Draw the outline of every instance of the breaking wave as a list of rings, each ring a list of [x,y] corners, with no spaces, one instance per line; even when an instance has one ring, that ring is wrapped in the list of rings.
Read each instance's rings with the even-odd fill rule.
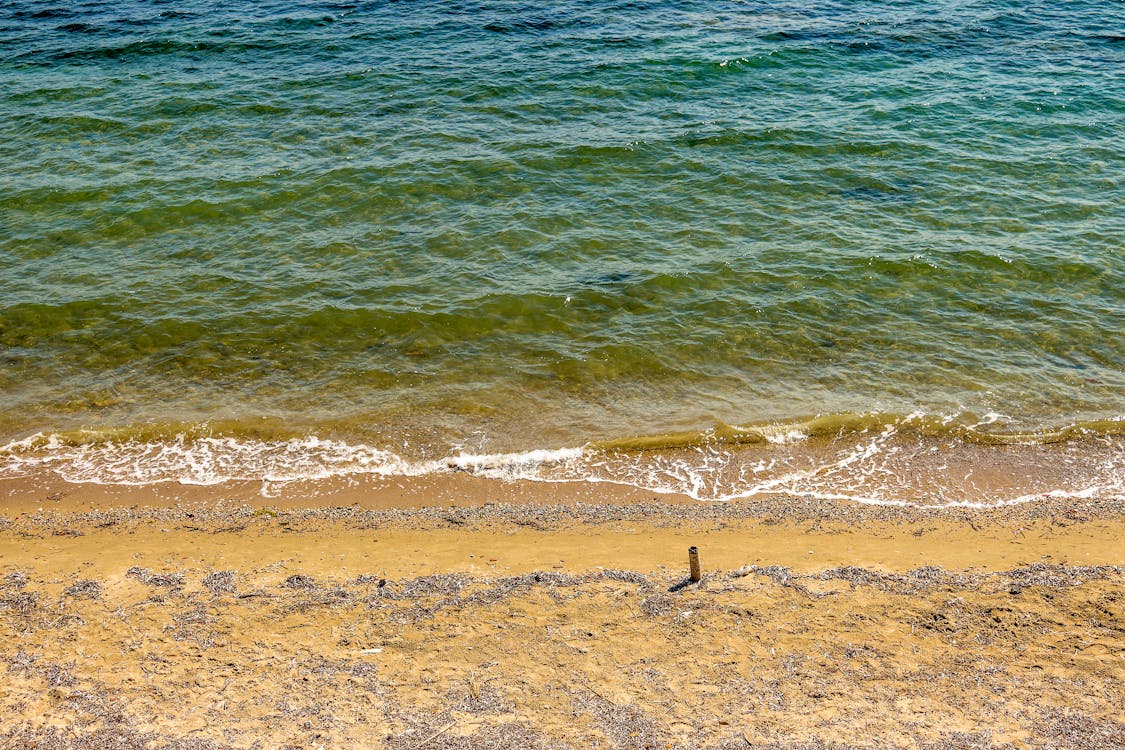
[[[787,423],[717,427],[711,430],[588,443],[577,447],[486,453],[453,450],[437,457],[408,457],[402,452],[344,440],[277,434],[213,434],[207,426],[38,434],[0,446],[0,480],[48,472],[68,482],[131,485],[170,483],[213,485],[236,481],[261,481],[264,489],[277,484],[361,475],[384,477],[437,475],[458,472],[502,481],[601,482],[633,486],[658,494],[684,495],[698,500],[723,502],[761,496],[803,496],[883,505],[952,506],[987,506],[1030,501],[1043,496],[1104,497],[1125,495],[1125,419],[1103,420],[1038,431],[1013,432],[995,428],[1008,422],[998,414],[976,419],[892,415],[829,415]]]

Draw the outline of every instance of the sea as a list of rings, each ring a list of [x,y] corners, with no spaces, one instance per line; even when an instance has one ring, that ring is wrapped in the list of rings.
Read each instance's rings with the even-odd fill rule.
[[[74,483],[206,485],[468,472],[505,481],[608,482],[709,501],[797,497],[938,507],[1033,502],[1039,497],[1120,498],[1125,492],[1125,4],[1117,0],[558,0],[285,0],[7,0],[0,5],[0,480],[47,474]]]

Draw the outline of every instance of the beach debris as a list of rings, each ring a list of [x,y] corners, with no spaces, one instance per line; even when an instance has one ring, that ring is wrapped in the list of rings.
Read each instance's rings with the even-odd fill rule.
[[[27,615],[34,611],[38,605],[38,600],[36,594],[22,591],[12,596],[7,596],[0,598],[0,611],[10,610]]]
[[[415,750],[418,750],[426,745],[450,729],[455,726],[456,722],[451,722],[431,735],[415,746]]]
[[[574,714],[586,716],[610,741],[610,747],[627,748],[639,750],[667,746],[661,741],[661,726],[641,704],[630,702],[616,702],[605,695],[588,681],[567,691]]]
[[[182,573],[167,573],[155,574],[150,569],[137,566],[127,569],[126,575],[140,581],[146,585],[155,587],[176,588],[183,587],[184,577]]]
[[[5,575],[3,582],[3,587],[19,591],[26,587],[30,577],[21,571],[15,570]]]
[[[234,583],[235,576],[233,571],[213,571],[202,579],[202,585],[211,591],[215,596],[224,593],[233,593],[237,590]]]
[[[1061,587],[1081,585],[1087,581],[1101,579],[1120,574],[1122,566],[1069,566],[1064,563],[1060,564],[1035,563],[1008,571],[1012,583],[1024,586],[1046,586]]]
[[[99,599],[102,595],[102,588],[99,582],[91,580],[80,580],[64,589],[63,594],[76,598],[91,599]]]
[[[651,617],[665,617],[671,614],[672,608],[672,602],[671,598],[664,594],[657,593],[641,600],[639,607],[641,612],[645,615]]]
[[[640,585],[648,583],[648,578],[644,575],[636,572],[612,569],[605,569],[600,572],[600,578],[604,580],[610,580],[636,584]]]
[[[29,678],[34,672],[35,663],[40,657],[34,654],[29,654],[21,649],[11,658],[8,667],[8,673],[21,674]]]

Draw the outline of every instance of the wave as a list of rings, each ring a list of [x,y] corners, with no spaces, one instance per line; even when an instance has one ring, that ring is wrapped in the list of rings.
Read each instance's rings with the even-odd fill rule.
[[[19,62],[44,64],[136,61],[155,57],[193,55],[220,55],[275,52],[286,48],[285,40],[265,38],[255,40],[243,39],[214,39],[210,38],[186,39],[167,37],[156,37],[124,42],[119,42],[117,37],[110,37],[104,44],[81,47],[73,47],[62,41],[58,47],[45,49],[37,47],[18,53],[13,58]],[[79,23],[75,23],[73,29],[66,29],[64,33],[76,31]],[[99,30],[92,27],[88,31],[96,34]]]
[[[983,507],[1030,501],[1042,496],[1125,497],[1125,418],[1088,421],[1051,429],[1017,432],[997,429],[1007,422],[1000,416],[943,418],[929,415],[837,414],[790,422],[718,427],[711,430],[592,442],[579,446],[489,453],[455,450],[433,457],[410,457],[399,451],[338,439],[292,434],[273,426],[250,429],[237,424],[157,425],[111,430],[37,434],[0,446],[0,479],[48,473],[74,483],[141,485],[164,483],[215,485],[238,481],[261,482],[264,495],[287,483],[356,476],[413,477],[459,473],[503,481],[608,483],[635,487],[657,494],[686,496],[700,501],[725,502],[761,496],[797,496],[883,505]]]
[[[607,450],[654,450],[720,444],[784,443],[814,438],[835,437],[892,430],[896,435],[954,439],[985,445],[1041,445],[1097,435],[1125,435],[1125,417],[1079,420],[1061,426],[1022,430],[1012,429],[1013,419],[997,413],[944,415],[917,413],[901,415],[874,412],[870,413],[838,413],[814,416],[803,419],[738,426],[721,425],[705,430],[602,441],[594,445]]]

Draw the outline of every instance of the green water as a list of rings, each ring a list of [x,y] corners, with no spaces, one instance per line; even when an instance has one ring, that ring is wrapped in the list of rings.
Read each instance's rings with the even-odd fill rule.
[[[217,423],[229,434],[314,435],[427,455],[533,449],[829,415],[925,415],[1020,434],[1118,422],[1125,412],[1125,10],[1120,2],[803,2],[323,3],[49,3],[18,0],[0,7],[0,361],[0,438],[97,428],[107,435],[175,435]]]

